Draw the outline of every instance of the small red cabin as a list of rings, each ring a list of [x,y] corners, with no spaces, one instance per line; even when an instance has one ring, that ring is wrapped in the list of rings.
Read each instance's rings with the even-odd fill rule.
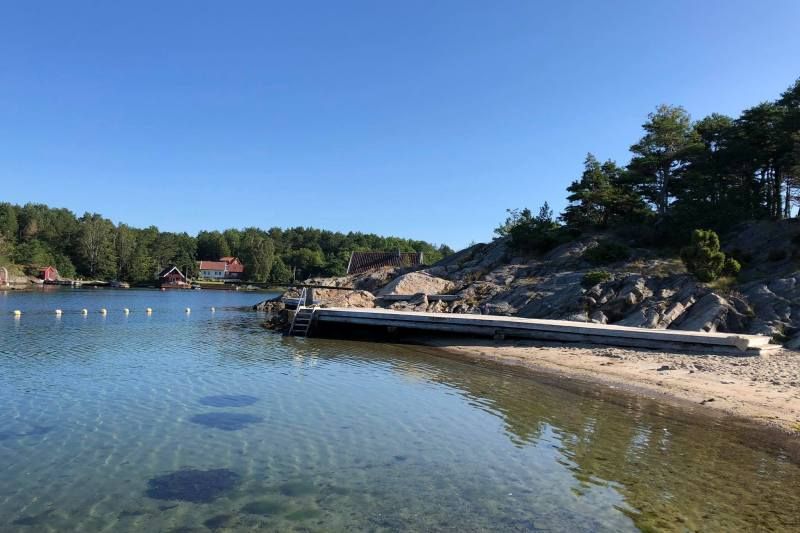
[[[59,280],[59,275],[57,269],[52,266],[47,266],[39,269],[39,278],[45,281],[49,281],[51,282]]]
[[[172,266],[166,268],[159,273],[159,282],[162,287],[179,287],[187,284],[186,278],[176,266]]]

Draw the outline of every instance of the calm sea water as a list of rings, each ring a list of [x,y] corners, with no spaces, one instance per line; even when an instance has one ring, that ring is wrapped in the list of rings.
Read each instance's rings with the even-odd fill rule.
[[[594,390],[569,391],[524,373],[428,355],[412,347],[316,339],[287,339],[263,330],[258,314],[240,309],[264,298],[263,294],[205,291],[61,290],[0,294],[0,531],[243,531],[259,529],[310,531],[623,531],[630,530],[723,531],[800,530],[800,468],[778,447],[765,447],[746,431],[733,428],[723,419],[697,419],[669,406]],[[10,316],[13,308],[24,311],[20,320]]]

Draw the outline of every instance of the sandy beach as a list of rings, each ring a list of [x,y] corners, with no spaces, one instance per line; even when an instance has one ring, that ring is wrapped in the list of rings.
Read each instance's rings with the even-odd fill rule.
[[[600,346],[578,345],[561,345],[524,341],[517,342],[468,339],[422,337],[414,340],[420,344],[442,350],[451,355],[478,359],[523,367],[534,371],[556,374],[564,378],[590,382],[634,392],[661,400],[674,401],[711,413],[722,412],[782,429],[800,436],[800,352],[787,350],[775,351],[767,357],[737,357],[718,355],[671,353]]]

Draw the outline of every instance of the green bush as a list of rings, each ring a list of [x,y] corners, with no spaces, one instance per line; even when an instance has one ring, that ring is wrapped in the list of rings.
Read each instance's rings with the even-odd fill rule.
[[[612,241],[605,240],[600,242],[595,246],[586,250],[583,254],[583,258],[594,265],[604,265],[618,262],[626,260],[630,257],[631,251],[629,247]]]
[[[534,215],[528,208],[522,210],[512,209],[508,210],[509,216],[501,226],[495,229],[495,233],[502,237],[510,237],[510,247],[517,252],[526,253],[544,253],[561,244],[570,240],[571,233],[555,222],[550,206],[546,202],[539,210],[538,215]]]
[[[583,287],[589,288],[594,286],[600,283],[610,280],[612,277],[610,273],[604,270],[594,270],[586,273],[583,278],[582,283]]]
[[[680,256],[688,271],[701,281],[706,282],[714,281],[727,269],[738,272],[740,266],[737,260],[731,258],[726,261],[726,256],[720,249],[720,243],[718,235],[712,230],[706,230],[696,229],[692,234],[690,245],[682,248]]]
[[[741,269],[741,264],[737,260],[732,257],[726,257],[723,266],[722,275],[727,276],[734,277],[738,276]]]

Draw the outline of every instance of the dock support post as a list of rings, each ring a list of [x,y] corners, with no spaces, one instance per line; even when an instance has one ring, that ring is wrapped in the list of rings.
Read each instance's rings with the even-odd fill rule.
[[[309,307],[313,305],[314,299],[314,288],[312,287],[308,287],[306,293],[306,297],[305,301],[303,305],[307,306]]]

